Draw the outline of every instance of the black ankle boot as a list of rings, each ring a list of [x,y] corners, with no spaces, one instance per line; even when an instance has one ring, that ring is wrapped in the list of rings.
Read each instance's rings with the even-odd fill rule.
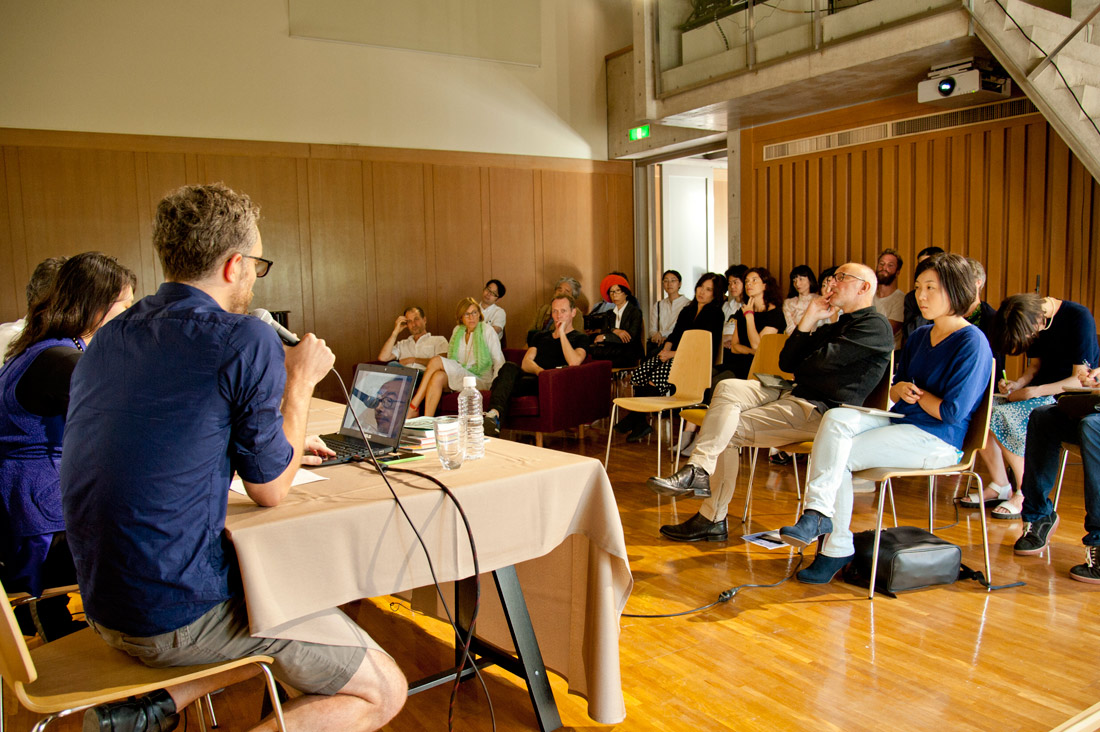
[[[84,713],[83,732],[170,732],[176,729],[180,720],[175,704],[168,692],[163,689],[129,700],[110,703],[91,708]]]

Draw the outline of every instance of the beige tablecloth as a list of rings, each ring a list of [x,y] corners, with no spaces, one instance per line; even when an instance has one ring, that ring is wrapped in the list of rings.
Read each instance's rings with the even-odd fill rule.
[[[625,718],[618,655],[619,619],[632,587],[623,532],[612,490],[603,467],[597,460],[497,439],[487,445],[485,458],[445,472],[432,452],[427,459],[401,465],[428,473],[442,480],[460,500],[472,527],[482,573],[515,564],[546,665],[568,679],[570,691],[588,698],[590,718],[600,723],[618,723]],[[361,463],[319,468],[327,480],[295,487],[279,507],[262,509],[243,496],[231,493],[226,527],[239,557],[253,633],[260,635],[339,643],[344,622],[332,608],[347,602],[432,585],[423,551],[380,477]],[[474,573],[470,547],[460,516],[447,497],[426,479],[390,473],[390,481],[426,543],[440,582],[458,580]],[[489,576],[483,578],[484,607],[478,625],[478,636],[506,649],[513,647]],[[310,422],[310,432],[335,431],[344,407],[315,399]]]

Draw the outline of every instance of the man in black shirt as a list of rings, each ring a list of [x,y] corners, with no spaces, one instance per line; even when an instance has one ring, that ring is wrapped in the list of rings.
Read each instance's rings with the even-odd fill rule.
[[[880,381],[887,368],[894,343],[892,329],[887,319],[875,310],[873,302],[877,284],[875,273],[864,264],[846,263],[837,270],[834,291],[813,300],[780,353],[780,369],[794,373],[796,385],[793,390],[767,387],[755,380],[728,379],[716,385],[711,403],[688,465],[667,478],[651,477],[646,485],[661,495],[683,496],[691,494],[707,497],[699,512],[682,524],[661,526],[661,534],[676,541],[727,540],[726,513],[736,483],[738,460],[731,448],[740,446],[775,447],[813,438],[825,411],[841,404],[862,404]],[[733,456],[723,460],[723,476],[713,497],[710,490],[710,477],[722,455]],[[839,311],[843,311],[837,322],[813,329],[819,320],[833,317]]]
[[[590,338],[584,333],[574,329],[573,321],[577,313],[574,297],[567,294],[557,294],[550,303],[550,313],[554,326],[553,330],[540,332],[532,335],[529,341],[530,345],[520,366],[508,361],[502,366],[492,385],[485,427],[487,434],[494,435],[507,413],[509,402],[512,396],[534,394],[538,391],[537,375],[544,370],[578,365],[584,361]]]

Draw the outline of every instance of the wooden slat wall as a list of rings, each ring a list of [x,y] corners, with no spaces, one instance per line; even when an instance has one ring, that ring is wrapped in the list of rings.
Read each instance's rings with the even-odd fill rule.
[[[98,249],[116,256],[139,275],[138,296],[154,292],[164,278],[150,241],[153,210],[162,196],[180,185],[218,181],[249,194],[262,208],[261,232],[266,256],[277,261],[270,275],[258,283],[254,305],[272,310],[290,310],[293,330],[316,332],[333,346],[341,373],[348,379],[356,362],[373,359],[404,306],[415,303],[425,307],[431,332],[450,336],[456,303],[462,296],[480,297],[482,283],[495,276],[509,288],[501,304],[508,312],[508,344],[522,347],[527,325],[561,274],[578,277],[589,300],[596,300],[599,280],[611,269],[623,270],[634,280],[632,168],[629,163],[433,151],[0,129],[0,322],[16,319],[25,311],[24,286],[35,264],[44,257]],[[326,380],[318,393],[335,399],[339,388]]]
[[[989,272],[985,299],[995,306],[1007,295],[1034,289],[1038,274],[1042,293],[1076,301],[1100,314],[1100,290],[1097,286],[1097,262],[1100,257],[1100,188],[1041,115],[1032,115],[767,162],[762,161],[765,145],[893,119],[929,114],[929,109],[904,100],[892,100],[742,132],[743,168],[743,262],[766,267],[783,279],[794,265],[807,263],[816,270],[853,259],[873,265],[881,248],[894,247],[905,258],[901,287],[910,289],[916,252],[931,244],[981,260]]]

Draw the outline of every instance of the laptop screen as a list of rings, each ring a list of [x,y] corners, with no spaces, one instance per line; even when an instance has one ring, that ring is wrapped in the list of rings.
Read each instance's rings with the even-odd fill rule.
[[[350,437],[361,438],[352,410],[372,443],[384,445],[396,448],[399,442],[418,371],[411,368],[370,364],[358,364],[350,392],[350,408],[346,410],[340,433]]]

